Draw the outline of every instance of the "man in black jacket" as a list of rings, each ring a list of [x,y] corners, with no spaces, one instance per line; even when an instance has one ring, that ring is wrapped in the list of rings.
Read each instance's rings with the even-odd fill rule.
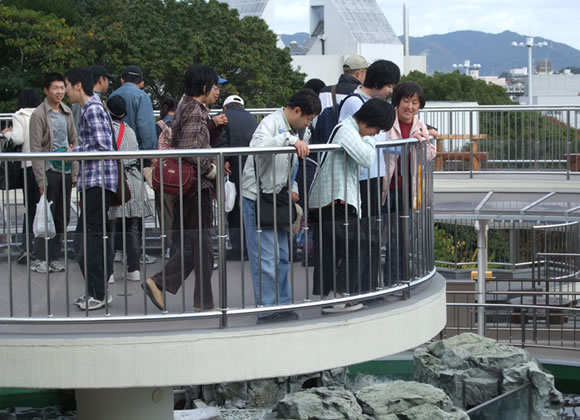
[[[354,92],[357,87],[363,83],[366,75],[368,64],[365,58],[359,55],[350,55],[345,61],[343,67],[343,73],[335,86],[326,86],[320,91],[319,96],[321,103],[322,109],[333,105],[332,92],[335,88],[336,96],[336,104],[339,104],[347,96]]]
[[[245,104],[242,98],[237,95],[231,95],[226,98],[223,105],[224,112],[227,116],[228,122],[217,143],[217,147],[247,147],[258,124],[255,118],[249,112],[244,109]],[[240,216],[239,200],[240,194],[240,171],[244,167],[246,156],[225,156],[225,167],[231,181],[236,185],[236,200],[234,208],[228,215],[229,236],[232,249],[228,251],[227,258],[231,260],[240,260],[242,257],[241,253]]]

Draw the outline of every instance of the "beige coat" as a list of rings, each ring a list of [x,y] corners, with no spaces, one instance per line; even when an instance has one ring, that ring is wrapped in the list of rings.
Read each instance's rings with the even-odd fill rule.
[[[52,152],[54,140],[53,131],[49,114],[51,108],[46,98],[43,103],[37,107],[31,115],[29,128],[30,144],[30,152]],[[77,133],[71,109],[66,105],[62,103],[59,105],[61,111],[65,116],[67,121],[68,137],[69,144],[73,147],[77,145]],[[33,160],[32,165],[36,181],[39,187],[43,187],[45,174],[43,160]],[[78,171],[78,162],[74,160],[71,172],[73,182],[76,182]]]

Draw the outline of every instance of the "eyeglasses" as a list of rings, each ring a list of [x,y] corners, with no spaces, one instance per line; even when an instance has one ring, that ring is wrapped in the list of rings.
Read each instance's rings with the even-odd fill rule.
[[[221,86],[219,85],[213,85],[213,90],[220,90],[221,88]]]

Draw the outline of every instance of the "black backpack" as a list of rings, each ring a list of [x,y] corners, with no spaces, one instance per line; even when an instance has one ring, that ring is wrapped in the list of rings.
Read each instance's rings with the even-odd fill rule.
[[[315,126],[309,141],[310,144],[327,144],[333,130],[338,123],[338,121],[342,105],[349,97],[356,96],[364,103],[363,97],[359,94],[353,93],[345,97],[340,104],[336,104],[335,86],[333,86],[333,105],[324,109],[319,115],[316,122],[316,126]]]

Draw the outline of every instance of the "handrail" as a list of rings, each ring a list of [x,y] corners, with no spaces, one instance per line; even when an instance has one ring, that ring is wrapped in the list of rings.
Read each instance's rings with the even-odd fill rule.
[[[62,302],[49,305],[54,297],[46,296],[44,304],[48,304],[48,310],[40,314],[31,312],[24,316],[22,311],[5,316],[0,304],[0,325],[75,325],[110,323],[158,322],[214,318],[220,319],[220,327],[226,327],[228,317],[239,315],[259,315],[267,312],[311,309],[331,305],[374,300],[395,294],[408,297],[413,288],[433,278],[436,273],[432,258],[432,242],[430,233],[432,224],[432,172],[426,168],[430,165],[426,161],[423,165],[423,184],[414,186],[422,190],[423,204],[413,215],[413,222],[408,222],[410,228],[416,229],[413,240],[402,234],[401,241],[408,241],[408,253],[403,253],[406,265],[413,258],[412,271],[405,277],[381,284],[375,289],[358,294],[330,297],[330,299],[309,298],[309,290],[305,299],[301,298],[291,304],[268,306],[241,304],[228,301],[230,294],[225,256],[226,250],[224,222],[223,170],[218,170],[218,177],[215,204],[214,228],[218,229],[217,243],[221,267],[217,273],[219,293],[214,296],[220,296],[217,309],[200,312],[189,310],[193,305],[186,304],[182,310],[172,310],[161,313],[148,309],[150,305],[141,291],[131,291],[125,282],[124,298],[118,304],[125,305],[125,313],[111,312],[107,306],[104,313],[88,313],[84,316],[71,315],[69,308],[63,313]],[[38,160],[68,160],[72,157],[79,162],[93,160],[139,159],[141,168],[145,159],[174,157],[198,159],[202,157],[216,158],[219,163],[227,156],[269,156],[296,152],[295,147],[277,147],[249,148],[238,147],[232,148],[135,151],[67,153],[0,153],[0,161],[9,160],[21,161]],[[416,139],[377,142],[377,153],[384,151],[399,154],[408,148],[421,147]],[[19,193],[13,196],[0,191],[0,206],[19,206],[25,196]],[[341,145],[313,145],[310,153],[343,153]],[[0,274],[0,292],[10,300],[16,299],[17,293],[12,291],[12,280],[10,279],[10,293]],[[128,299],[141,304],[144,308],[127,312]],[[390,210],[397,223],[404,217],[405,209]],[[292,268],[292,283],[301,281],[302,276],[299,268]],[[16,219],[9,210],[4,221],[4,226],[10,226]],[[46,273],[39,278],[46,278],[46,285],[58,278]],[[71,284],[80,281],[75,276],[68,279],[69,273],[68,269],[64,275]],[[7,248],[10,263],[10,256],[14,241],[8,241]],[[381,223],[383,227],[388,226],[389,213]],[[304,276],[308,278],[310,268],[304,267]],[[143,217],[142,227],[151,226]],[[184,302],[191,300],[180,291]],[[30,285],[31,275],[29,270],[26,276]],[[132,295],[144,296],[136,301]],[[75,207],[78,200],[73,197],[72,202]],[[12,229],[8,234],[15,235],[16,231]],[[241,193],[237,199],[241,203],[242,197]],[[188,294],[193,286],[188,285]],[[5,275],[12,276],[12,270]],[[161,231],[159,235],[163,236],[166,232]],[[7,293],[1,291],[5,286]],[[402,171],[407,175],[411,171]]]

